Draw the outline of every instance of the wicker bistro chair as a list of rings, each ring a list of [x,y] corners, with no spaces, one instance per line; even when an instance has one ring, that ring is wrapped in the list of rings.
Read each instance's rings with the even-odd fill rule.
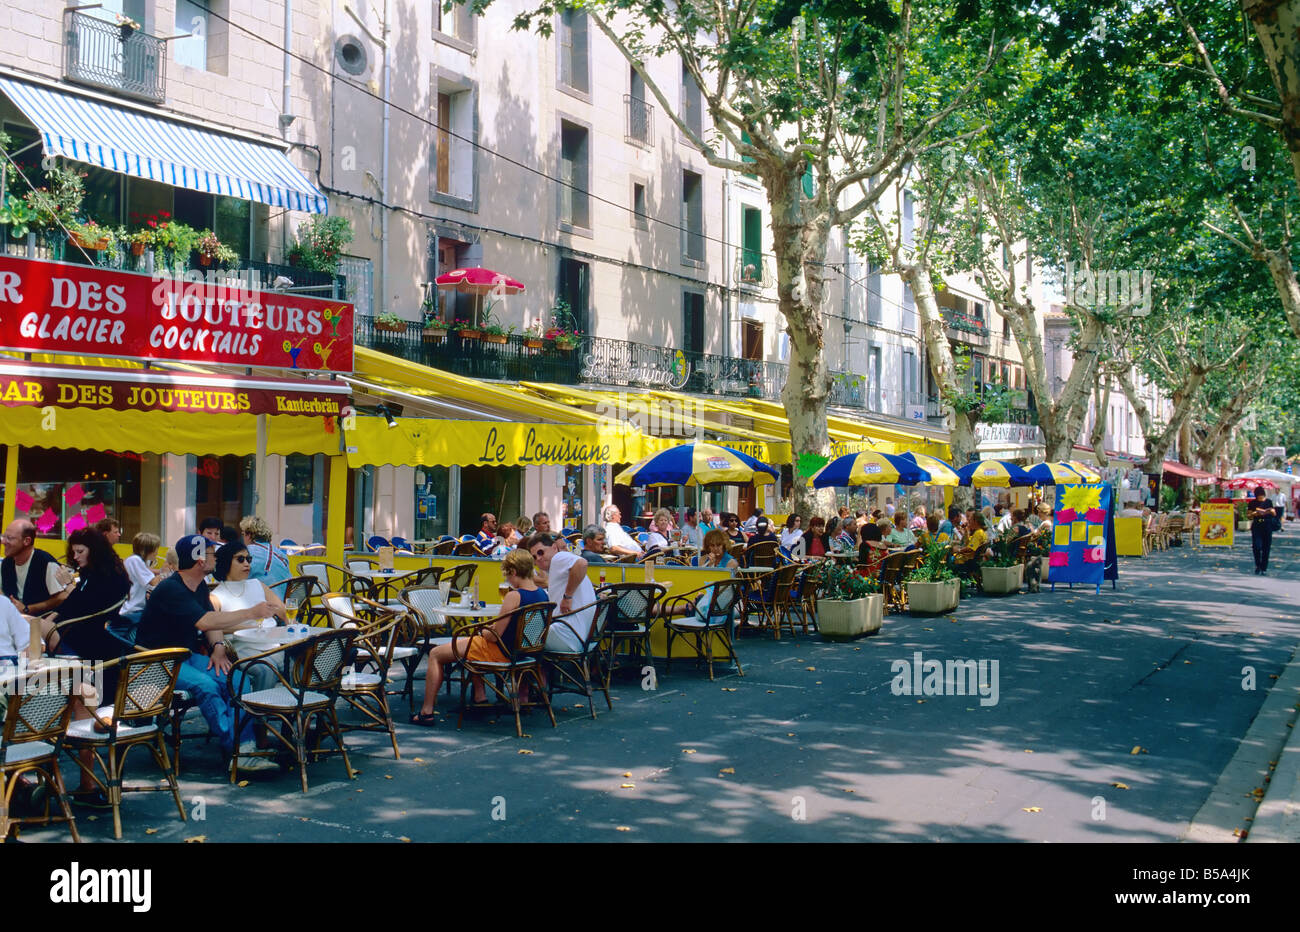
[[[71,669],[55,673],[48,671],[28,671],[20,684],[16,679],[8,700],[3,726],[0,730],[0,844],[24,824],[67,823],[74,843],[80,840],[58,764],[58,755],[69,723],[72,688],[75,677]],[[46,799],[43,816],[15,817],[11,814],[12,797],[21,777],[27,774],[35,775],[46,788]],[[62,816],[52,814],[51,804],[56,800]]]
[[[776,570],[762,573],[748,573],[738,577],[741,582],[740,630],[761,629],[774,626],[772,609]],[[750,621],[751,615],[757,615],[758,619],[756,624]]]
[[[338,592],[348,592],[361,597],[368,597],[373,584],[369,578],[357,575],[348,569],[324,562],[305,561],[298,566],[301,574],[316,577],[323,593]],[[323,617],[319,612],[313,616],[312,623],[324,623]],[[350,564],[361,564],[356,558],[349,558]]]
[[[666,599],[663,605],[667,642],[666,673],[671,664],[673,640],[681,637],[694,651],[697,661],[707,661],[710,681],[713,677],[713,639],[720,636],[726,644],[729,660],[735,664],[738,674],[743,676],[743,670],[735,651],[732,631],[733,615],[741,606],[745,580],[735,579],[718,581],[692,591]],[[666,614],[679,605],[689,607],[685,616],[671,616]],[[703,608],[703,619],[697,600],[707,593],[707,604]]]
[[[745,547],[739,560],[740,564],[747,567],[776,567],[780,561],[778,552],[779,543],[775,541],[765,540]]]
[[[340,731],[345,734],[350,731],[385,731],[390,738],[396,759],[401,759],[388,698],[388,674],[398,647],[396,639],[406,616],[390,614],[373,623],[358,624],[355,645],[355,663],[353,672],[343,674],[338,697],[348,704],[363,720],[362,724],[340,724]],[[408,648],[415,654],[416,648]]]
[[[579,651],[545,650],[542,656],[548,672],[548,699],[556,692],[572,692],[586,697],[592,719],[596,718],[593,698],[595,689],[601,690],[605,696],[608,709],[613,710],[608,690],[608,677],[602,669],[605,659],[601,646],[610,614],[618,602],[614,593],[605,593],[597,600],[589,631]],[[577,636],[569,621],[578,613],[586,611],[591,606],[585,606],[565,615],[553,617],[547,632],[557,627],[566,627]]]
[[[401,590],[413,585],[436,584],[443,571],[442,567],[424,567],[408,573],[390,578],[378,578],[373,580],[367,597],[394,609],[399,609],[397,597]]]
[[[467,589],[472,583],[479,564],[466,563],[457,565],[445,570],[443,576],[439,578],[440,582],[443,578],[450,579],[450,588],[458,593]]]
[[[294,614],[295,623],[314,625],[322,611],[319,605],[319,599],[326,591],[321,585],[320,579],[312,574],[293,577],[271,584],[267,587],[273,590],[283,587],[281,598],[287,606],[296,603],[297,610]]]
[[[452,555],[459,557],[489,557],[490,555],[482,550],[474,540],[458,542],[453,548]]]
[[[808,619],[802,610],[801,587],[806,568],[797,564],[789,564],[779,568],[776,572],[771,608],[775,635],[779,640],[782,625],[788,626],[791,637],[795,636],[794,626],[795,622],[794,615],[798,614],[803,634],[808,634]]]
[[[655,608],[667,591],[666,587],[653,583],[614,583],[599,588],[596,593],[598,600],[611,593],[615,599],[615,605],[608,613],[605,629],[605,686],[607,690],[620,650],[630,659],[635,658],[635,669],[638,673],[646,665],[654,666],[650,642],[652,624],[657,616]]]
[[[457,727],[461,727],[466,709],[470,707],[468,693],[472,675],[480,676],[499,702],[509,703],[514,713],[517,736],[522,737],[520,689],[526,680],[530,679],[551,720],[553,727],[557,725],[547,691],[540,679],[540,661],[544,648],[546,630],[550,623],[555,602],[531,603],[518,610],[519,614],[515,627],[515,640],[513,644],[504,643],[490,628],[501,616],[474,625],[454,637],[455,650],[465,671],[461,687],[461,704]],[[493,640],[506,656],[506,661],[479,661],[468,659],[468,641],[476,636]],[[494,701],[486,704],[494,706],[499,703]]]
[[[434,556],[448,556],[452,555],[457,545],[457,541],[454,539],[440,541],[432,546],[429,553]]]
[[[425,657],[436,647],[452,641],[452,636],[457,630],[456,621],[462,622],[460,628],[473,623],[469,620],[448,618],[440,610],[445,604],[441,590],[433,586],[409,586],[398,593],[398,600],[406,614],[406,631],[399,627],[398,646],[412,646],[416,648],[415,656],[399,658],[406,672],[406,680],[402,691],[408,698],[410,713],[414,714],[414,690],[415,674]],[[444,668],[444,683],[450,696],[453,677],[459,675],[459,663]]]
[[[903,551],[888,554],[880,565],[879,577],[886,608],[891,611],[902,612],[906,603],[905,572],[914,559],[913,552]]]
[[[352,653],[353,644],[359,633],[357,627],[321,632],[309,638],[299,651],[291,648],[289,673],[282,672],[285,649],[279,648],[240,659],[231,669],[233,683],[236,670],[243,675],[242,684],[251,684],[249,673],[252,667],[260,665],[270,669],[277,684],[267,689],[233,694],[235,734],[239,734],[245,721],[251,718],[265,725],[267,732],[294,755],[300,771],[302,791],[307,792],[307,730],[313,721],[334,740],[343,759],[349,780],[355,777],[336,715],[335,704],[342,688],[343,668]],[[274,749],[242,753],[236,745],[230,767],[230,782],[237,783],[240,757],[274,757]],[[310,756],[315,757],[325,754],[318,744]]]
[[[801,614],[810,620],[815,629],[817,622],[817,599],[825,571],[829,564],[825,560],[806,563],[805,572],[799,583],[800,606]]]
[[[74,721],[69,725],[64,746],[84,773],[105,792],[112,807],[115,838],[121,839],[121,804],[123,792],[170,790],[182,821],[187,821],[175,769],[169,758],[161,724],[170,717],[173,693],[180,666],[190,655],[184,648],[166,648],[139,652],[105,664],[121,666],[113,705],[90,711],[91,717]],[[126,756],[136,746],[147,747],[166,780],[166,786],[123,787],[122,778]],[[91,764],[86,764],[74,753],[81,750],[91,751]],[[104,774],[102,781],[95,771],[96,767]]]

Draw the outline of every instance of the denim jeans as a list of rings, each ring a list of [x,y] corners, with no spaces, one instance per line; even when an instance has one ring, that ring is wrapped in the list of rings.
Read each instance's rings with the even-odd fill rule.
[[[235,746],[234,726],[234,712],[230,697],[229,683],[226,677],[208,669],[209,658],[192,652],[189,659],[180,666],[176,684],[177,689],[189,692],[214,735],[220,739],[223,751],[229,754]],[[250,718],[245,724],[239,737],[239,744],[253,739],[253,722]]]

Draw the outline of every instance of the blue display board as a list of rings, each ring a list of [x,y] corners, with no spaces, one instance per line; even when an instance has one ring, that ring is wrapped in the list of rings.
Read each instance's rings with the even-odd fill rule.
[[[1109,484],[1056,485],[1055,520],[1049,557],[1048,583],[1075,583],[1094,584],[1098,590],[1105,579],[1117,580],[1118,570],[1114,530],[1114,506],[1112,490]]]

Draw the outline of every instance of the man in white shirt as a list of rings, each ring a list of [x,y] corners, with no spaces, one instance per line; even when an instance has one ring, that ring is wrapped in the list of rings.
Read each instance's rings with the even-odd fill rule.
[[[763,516],[763,510],[757,507],[748,519],[742,524],[742,528],[747,532],[751,534],[755,532],[758,520]]]
[[[595,590],[587,576],[588,561],[567,550],[562,536],[547,534],[535,534],[528,539],[527,546],[539,571],[540,581],[544,583],[549,600],[557,604],[554,617],[572,615],[563,619],[564,624],[553,624],[548,631],[545,648],[552,651],[573,652],[580,651],[589,634],[594,616]]]
[[[697,510],[693,507],[688,507],[685,512],[685,519],[681,531],[682,543],[700,550],[703,550],[703,539],[705,531],[701,528],[697,516]]]
[[[638,557],[642,555],[642,549],[632,537],[621,526],[621,512],[618,506],[610,504],[603,510],[603,517],[606,523],[606,551],[620,557],[630,555]]]

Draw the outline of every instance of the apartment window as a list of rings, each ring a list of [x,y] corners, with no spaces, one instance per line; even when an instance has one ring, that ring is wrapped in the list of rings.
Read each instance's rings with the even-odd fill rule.
[[[476,156],[474,142],[477,136],[476,103],[476,89],[441,79],[437,85],[435,95],[436,116],[435,120],[431,192],[430,199],[436,202],[472,208],[476,198]]]
[[[560,207],[559,218],[562,228],[590,229],[589,184],[589,132],[587,128],[567,121],[561,121]]]
[[[682,118],[687,127],[699,138],[703,136],[703,111],[701,90],[684,61],[682,67],[681,86]]]
[[[228,12],[226,0],[176,0],[174,26],[176,35],[185,37],[171,41],[174,59],[178,64],[198,69],[222,74],[226,73],[228,37],[224,18]]]
[[[705,258],[704,236],[702,176],[692,171],[682,171],[681,215],[682,243],[682,255],[685,260],[702,263]]]
[[[984,310],[984,304],[980,302],[973,302],[973,311],[975,319],[980,325],[984,325],[985,321]]]
[[[646,184],[633,181],[632,188],[632,225],[636,228],[644,230],[648,229],[648,206]]]
[[[699,292],[685,291],[683,295],[683,342],[682,349],[687,352],[704,353],[704,294]]]
[[[880,325],[882,321],[882,312],[881,275],[878,267],[868,263],[866,280],[867,284],[867,315],[868,323],[874,325]]]
[[[904,282],[903,287],[902,316],[901,327],[904,332],[914,334],[917,329],[917,316],[915,310],[915,301],[911,287]]]
[[[1002,317],[1002,333],[1003,339],[1010,339],[1012,335],[1009,317]]]
[[[750,207],[742,207],[742,265],[740,279],[741,283],[760,284],[763,278],[762,237],[762,210]]]
[[[644,80],[635,68],[630,68],[629,88],[630,92],[626,98],[626,141],[648,148],[653,146],[653,107],[646,103],[646,90]]]
[[[568,257],[560,257],[559,276],[557,291],[557,297],[569,307],[571,317],[570,325],[584,333],[591,333],[593,329],[589,304],[590,286],[590,270],[588,264]]]
[[[869,410],[879,413],[883,412],[883,402],[881,388],[881,370],[882,348],[877,345],[870,345],[868,352],[867,377],[868,381],[868,406]]]
[[[906,405],[915,403],[919,393],[919,384],[916,353],[909,348],[903,348],[901,372],[903,397],[901,406],[904,414],[906,411]]]
[[[588,21],[586,12],[565,7],[560,13],[557,34],[560,84],[583,95],[588,94],[590,89],[589,71]]]
[[[973,389],[976,394],[983,394],[984,386],[984,357],[973,354],[971,358],[971,367],[970,371],[972,377]]]
[[[476,19],[468,2],[454,3],[448,11],[441,0],[433,0],[433,27],[435,31],[434,38],[445,42],[450,39],[455,41],[447,43],[455,46],[465,46],[467,51],[473,48],[476,37]]]
[[[905,244],[909,246],[914,245],[915,220],[915,199],[910,192],[904,191],[903,198],[902,237]]]
[[[742,323],[742,358],[754,361],[763,360],[763,326],[761,322],[745,319]]]

